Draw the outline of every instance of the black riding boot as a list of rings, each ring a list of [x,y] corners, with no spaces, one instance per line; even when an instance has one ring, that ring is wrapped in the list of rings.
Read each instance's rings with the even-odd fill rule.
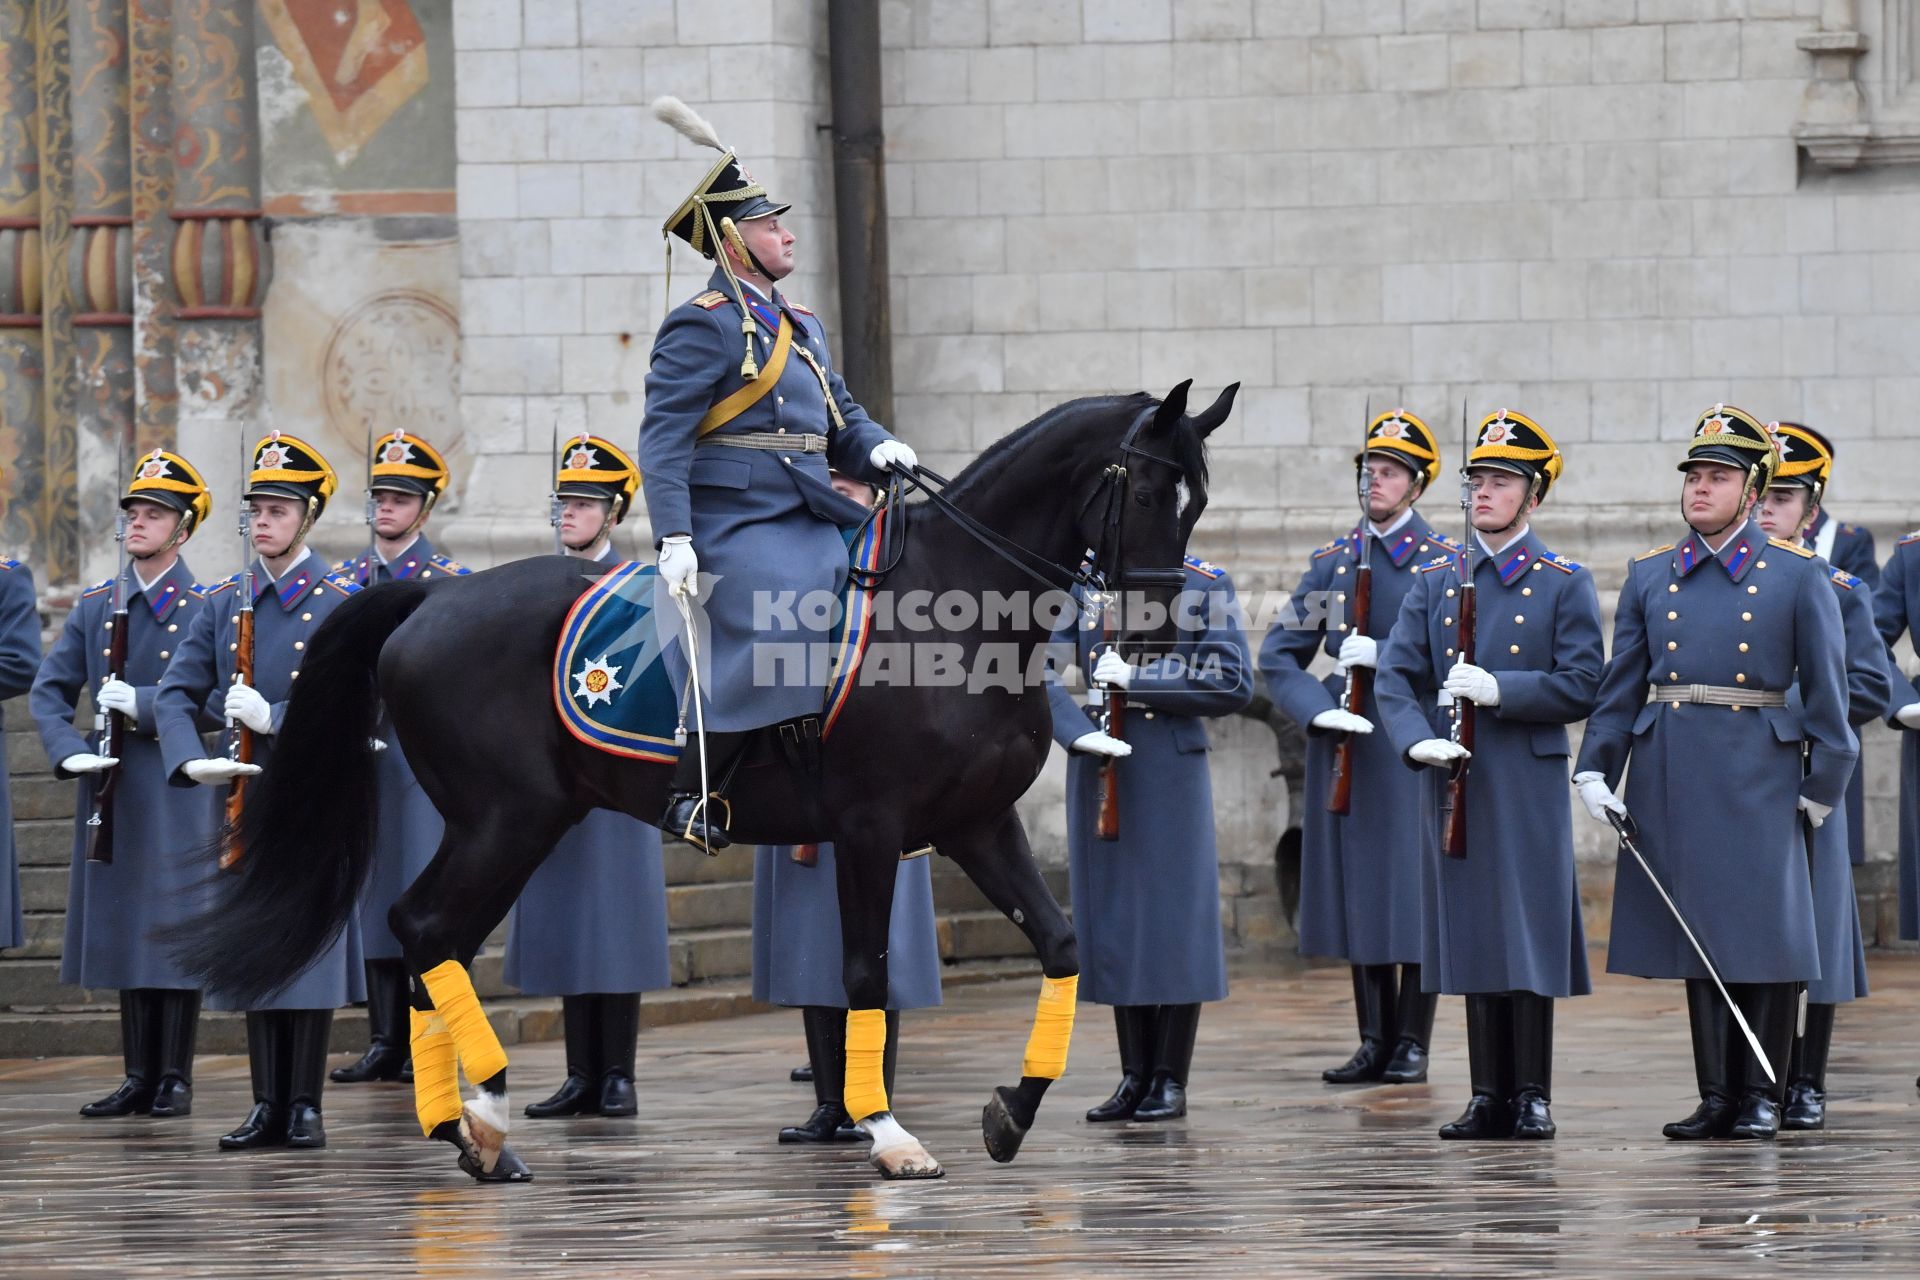
[[[594,996],[563,996],[562,1003],[567,1075],[559,1089],[547,1099],[526,1105],[523,1113],[530,1118],[552,1118],[594,1113],[597,1105],[598,1074],[597,1023]]]
[[[321,1111],[322,1094],[326,1080],[326,1063],[333,1013],[330,1009],[302,1009],[283,1015],[288,1021],[288,1048],[286,1072],[286,1096],[288,1103],[287,1145],[292,1148],[318,1149],[327,1146]]]
[[[1114,1011],[1122,1077],[1112,1096],[1087,1112],[1085,1117],[1088,1122],[1110,1122],[1130,1119],[1147,1092],[1152,1068],[1152,1037],[1155,1006],[1115,1005]]]
[[[254,1104],[241,1126],[219,1139],[219,1149],[234,1151],[257,1150],[284,1146],[287,1142],[287,1119],[286,1096],[280,1089],[288,1047],[282,1037],[282,1023],[289,1015],[276,1011],[250,1011],[245,1015],[250,1073]]]
[[[335,1083],[355,1083],[398,1080],[402,1067],[409,1057],[407,1024],[408,992],[407,972],[404,960],[387,959],[365,961],[368,1018],[370,1030],[370,1046],[358,1062],[332,1070],[328,1078]]]
[[[1397,1039],[1391,1058],[1380,1077],[1385,1083],[1404,1084],[1425,1082],[1428,1072],[1428,1055],[1439,995],[1422,991],[1421,968],[1417,965],[1402,965],[1396,1000]]]
[[[1510,1086],[1512,1031],[1514,1022],[1513,1001],[1508,993],[1466,995],[1465,1006],[1472,1097],[1461,1115],[1438,1130],[1440,1138],[1452,1140],[1480,1140],[1505,1139],[1513,1136],[1514,1126],[1506,1101],[1515,1092]]]
[[[817,1106],[806,1122],[779,1130],[778,1141],[782,1144],[810,1144],[859,1140],[864,1136],[852,1126],[844,1106],[845,1039],[846,1010],[821,1006],[806,1006],[801,1010]]]
[[[1739,1112],[1727,1136],[1737,1139],[1771,1140],[1778,1135],[1786,1086],[1786,1068],[1791,1053],[1802,987],[1796,983],[1736,984],[1730,987],[1766,1053],[1777,1078],[1769,1083],[1743,1037],[1730,1047],[1740,1065]]]
[[[198,990],[171,989],[156,992],[159,1009],[158,1034],[157,1087],[151,1111],[154,1117],[180,1117],[190,1115],[192,1110],[192,1073],[201,997]]]
[[[733,764],[751,738],[752,731],[706,733],[706,778],[712,789],[705,805],[701,805],[701,758],[696,743],[690,740],[677,762],[665,813],[658,827],[665,836],[685,841],[713,855],[731,844],[727,831],[728,815],[724,795]]]
[[[1701,1103],[1689,1117],[1663,1126],[1663,1135],[1674,1140],[1702,1140],[1726,1137],[1736,1115],[1728,1064],[1729,1042],[1732,1030],[1732,1019],[1714,985],[1707,979],[1687,979],[1686,988],[1692,1045]],[[1743,1041],[1741,1051],[1748,1052]]]
[[[1780,1127],[1789,1130],[1816,1130],[1824,1128],[1827,1065],[1837,1005],[1813,1002],[1808,1006],[1805,1033],[1795,1043],[1788,1078],[1787,1100]]]
[[[1512,993],[1511,1059],[1514,1087],[1509,1105],[1513,1117],[1512,1138],[1526,1140],[1551,1140],[1557,1131],[1550,1112],[1554,999],[1523,990]]]
[[[1390,1036],[1396,1009],[1396,974],[1395,965],[1352,965],[1352,979],[1361,1044],[1349,1060],[1341,1066],[1323,1071],[1322,1080],[1331,1083],[1353,1083],[1377,1081],[1381,1079],[1391,1052]]]
[[[111,1094],[80,1108],[79,1115],[90,1118],[120,1117],[150,1112],[156,1091],[155,1063],[158,1055],[157,992],[150,989],[125,989],[119,992],[119,1011],[125,1079]]]
[[[1159,1006],[1155,1021],[1155,1043],[1152,1080],[1148,1092],[1136,1108],[1132,1117],[1135,1121],[1148,1122],[1181,1118],[1187,1115],[1187,1088],[1201,1008],[1199,1003]]]
[[[635,1077],[640,1015],[640,992],[603,994],[593,997],[598,1009],[600,1040],[598,1113],[605,1117],[629,1117],[638,1114]]]

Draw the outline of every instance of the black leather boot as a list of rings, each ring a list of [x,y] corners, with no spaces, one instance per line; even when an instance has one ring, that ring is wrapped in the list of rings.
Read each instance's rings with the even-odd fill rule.
[[[1393,965],[1352,966],[1352,979],[1361,1044],[1349,1060],[1340,1066],[1322,1071],[1323,1081],[1340,1084],[1377,1081],[1381,1079],[1391,1052],[1389,1040],[1394,1023],[1396,971]]]
[[[192,1110],[192,1071],[201,998],[198,990],[172,989],[158,992],[158,1084],[151,1110],[153,1116],[162,1118],[188,1116]]]
[[[1795,1043],[1788,1077],[1789,1083],[1780,1128],[1790,1130],[1818,1130],[1824,1128],[1827,1066],[1836,1010],[1833,1004],[1813,1003],[1808,1005],[1805,1032]]]
[[[81,1107],[78,1114],[88,1118],[108,1118],[150,1113],[156,1090],[155,1064],[158,1056],[157,992],[150,989],[124,989],[119,992],[119,1014],[125,1076],[122,1083],[107,1096]]]
[[[1182,1118],[1188,1114],[1187,1088],[1201,1008],[1199,1003],[1159,1006],[1155,1021],[1155,1043],[1153,1075],[1148,1092],[1134,1111],[1133,1121],[1152,1122]]]
[[[844,1107],[845,1034],[846,1010],[821,1006],[804,1006],[802,1012],[817,1107],[805,1123],[780,1129],[777,1140],[782,1144],[812,1144],[861,1140],[864,1136],[852,1123]]]
[[[679,839],[714,855],[732,844],[727,832],[729,814],[725,796],[734,767],[754,732],[707,732],[706,737],[706,780],[711,789],[705,803],[701,804],[702,768],[697,742],[689,741],[677,762],[665,813],[658,827],[665,837]]]
[[[558,1090],[545,1100],[529,1104],[523,1109],[526,1116],[534,1119],[554,1118],[594,1113],[598,1104],[598,1026],[594,996],[563,996],[562,1005],[567,1075]]]
[[[1511,1138],[1514,1125],[1506,1101],[1513,1093],[1509,1079],[1513,1016],[1512,1000],[1507,993],[1469,995],[1464,998],[1472,1096],[1460,1117],[1438,1129],[1440,1138],[1452,1140],[1487,1140]]]
[[[409,1058],[408,1001],[408,978],[405,961],[396,959],[368,960],[365,965],[370,1046],[358,1062],[332,1070],[328,1078],[335,1083],[356,1083],[399,1080],[402,1068]]]
[[[1727,1135],[1732,1139],[1771,1140],[1778,1135],[1786,1085],[1786,1068],[1791,1052],[1803,986],[1792,983],[1734,984],[1730,987],[1774,1068],[1776,1081],[1768,1082],[1743,1037],[1733,1047],[1741,1064],[1739,1111]]]
[[[1693,1141],[1726,1137],[1736,1115],[1728,1069],[1729,1040],[1732,1032],[1732,1019],[1713,983],[1705,979],[1687,979],[1686,986],[1691,1037],[1701,1103],[1689,1117],[1663,1126],[1663,1135],[1672,1140]]]
[[[600,1030],[599,1087],[597,1113],[605,1117],[630,1117],[638,1114],[635,1077],[640,1015],[640,992],[596,995],[593,999],[598,1009]]]
[[[219,1149],[231,1151],[261,1150],[285,1146],[287,1141],[287,1112],[280,1084],[287,1048],[282,1039],[282,1022],[288,1015],[275,1011],[251,1011],[246,1014],[248,1053],[254,1105],[240,1126],[219,1139]]]
[[[1096,1123],[1120,1121],[1132,1118],[1150,1083],[1154,1006],[1116,1005],[1114,1011],[1122,1077],[1112,1096],[1086,1113],[1085,1120]]]
[[[1437,1008],[1438,994],[1423,992],[1420,965],[1402,965],[1396,997],[1397,1040],[1391,1058],[1381,1074],[1382,1082],[1397,1084],[1421,1083],[1427,1079],[1429,1047]]]
[[[807,1062],[793,1068],[789,1071],[789,1081],[795,1083],[813,1083],[813,1069],[811,1063]]]
[[[288,1109],[287,1145],[292,1148],[319,1149],[327,1145],[321,1111],[322,1094],[326,1080],[326,1061],[333,1014],[331,1009],[293,1011],[287,1015],[289,1044],[286,1070]]]
[[[1551,1140],[1558,1131],[1550,1113],[1554,1003],[1552,998],[1525,991],[1518,991],[1511,994],[1512,1024],[1511,1053],[1514,1087],[1509,1104],[1513,1119],[1512,1138],[1523,1140]]]

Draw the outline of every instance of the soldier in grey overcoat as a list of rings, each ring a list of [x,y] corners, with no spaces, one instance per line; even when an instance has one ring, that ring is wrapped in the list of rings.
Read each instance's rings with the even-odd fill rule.
[[[1202,1003],[1225,999],[1227,988],[1206,718],[1231,715],[1250,702],[1254,687],[1238,598],[1226,570],[1188,556],[1183,587],[1173,607],[1178,640],[1162,655],[1126,655],[1104,640],[1098,621],[1054,636],[1089,681],[1125,699],[1122,738],[1110,737],[1056,679],[1049,683],[1054,738],[1068,753],[1066,797],[1072,903],[1081,964],[1080,1000],[1114,1006],[1122,1078],[1112,1097],[1087,1113],[1089,1121],[1166,1120],[1185,1116],[1192,1055]],[[1098,836],[1101,770],[1110,757],[1117,765],[1119,836],[1105,841]]]
[[[205,795],[169,786],[156,734],[155,700],[160,680],[176,648],[207,603],[180,551],[211,510],[210,496],[200,475],[184,457],[158,449],[142,459],[123,497],[125,570],[81,595],[34,681],[29,703],[57,778],[78,778],[61,979],[65,984],[118,991],[125,1080],[114,1092],[79,1109],[85,1117],[190,1115],[193,1057],[200,1002],[200,988],[152,938],[152,933],[198,913],[209,901],[203,851],[216,830]],[[91,690],[97,730],[108,711],[125,717],[115,756],[104,756],[73,724],[82,690]],[[90,827],[97,789],[109,768],[118,772],[103,818],[110,819],[110,861],[89,859]],[[109,660],[117,600],[125,606],[126,659],[120,678],[112,674]],[[216,728],[219,720],[202,718],[201,728]]]
[[[511,914],[504,966],[504,980],[528,995],[561,996],[568,1075],[553,1095],[524,1109],[530,1119],[575,1116],[630,1117],[638,1113],[635,1073],[642,992],[671,986],[666,897],[660,832],[624,814],[596,808],[566,833],[530,879]],[[558,537],[564,553],[583,560],[582,591],[596,574],[590,565],[616,566],[611,538],[638,486],[639,476],[627,454],[605,439],[584,434],[564,442],[557,466]]]
[[[336,474],[316,448],[289,434],[275,432],[256,443],[243,500],[248,503],[252,569],[207,588],[206,605],[184,631],[153,701],[161,758],[169,781],[179,787],[205,786],[202,799],[222,815],[228,781],[272,767],[273,746],[307,646],[328,615],[360,587],[348,580],[329,576],[324,563],[306,545],[306,536],[336,488]],[[288,984],[245,1009],[254,1105],[240,1127],[219,1139],[221,1149],[246,1151],[275,1147],[316,1149],[326,1145],[321,1106],[333,1010],[366,998],[357,910],[331,945]],[[208,717],[247,727],[255,736],[252,764],[209,754],[199,734]],[[238,633],[248,585],[253,591],[253,679],[238,681]],[[210,989],[207,1003],[216,1009],[237,1007]]]
[[[443,835],[444,821],[420,787],[384,714],[375,740],[383,744],[376,757],[377,825],[372,864],[360,901],[370,1040],[366,1053],[355,1063],[333,1069],[328,1078],[337,1083],[411,1079],[408,973],[401,944],[387,923],[391,906],[434,858]],[[369,461],[368,514],[372,525],[370,550],[336,565],[333,572],[364,587],[391,581],[463,576],[471,571],[434,549],[423,528],[451,476],[443,457],[428,441],[399,429],[376,440]]]
[[[1825,1127],[1827,1065],[1837,1006],[1869,994],[1864,949],[1850,855],[1856,822],[1852,804],[1861,771],[1857,766],[1848,787],[1848,802],[1814,832],[1812,877],[1820,950],[1820,977],[1810,984],[1802,1032],[1793,1043],[1781,1128],[1808,1131]],[[1833,461],[1823,438],[1795,423],[1771,424],[1783,462],[1755,517],[1768,536],[1796,541],[1819,509]],[[1875,627],[1868,586],[1843,569],[1831,568],[1829,575],[1838,596],[1845,636],[1849,723],[1856,729],[1887,714],[1891,697],[1890,661]],[[1797,690],[1788,705],[1798,706]]]
[[[859,480],[878,481],[890,468],[915,466],[914,452],[867,416],[832,366],[822,324],[776,287],[795,267],[795,238],[780,218],[790,206],[774,202],[728,150],[664,226],[717,264],[706,290],[672,309],[653,341],[638,449],[662,590],[697,585],[710,636],[702,653],[707,772],[721,796],[734,761],[760,727],[819,714],[824,693],[799,663],[756,664],[756,645],[768,654],[797,654],[829,638],[800,621],[810,610],[756,611],[756,595],[793,592],[799,600],[837,598],[848,577],[848,556],[840,527],[858,524],[866,512],[831,487],[827,464]],[[661,831],[713,851],[725,846],[724,805],[708,808],[701,793],[700,752],[681,754]],[[676,631],[663,651],[676,690],[685,690],[687,655]],[[661,619],[678,619],[676,608],[663,599],[655,609]]]
[[[1379,716],[1370,686],[1357,716],[1342,703],[1349,670],[1365,683],[1420,564],[1456,545],[1434,530],[1412,507],[1440,470],[1436,437],[1421,419],[1398,408],[1370,422],[1364,452],[1355,458],[1357,476],[1366,489],[1367,518],[1360,527],[1316,550],[1288,605],[1263,640],[1258,664],[1271,698],[1307,732],[1299,920],[1300,948],[1304,954],[1344,958],[1351,968],[1360,1045],[1347,1062],[1321,1073],[1331,1083],[1424,1081],[1436,1002],[1422,983],[1420,782],[1376,728]],[[1336,815],[1328,806],[1337,746],[1350,735],[1352,748],[1350,811]],[[1370,539],[1371,602],[1364,628],[1355,626],[1353,591],[1360,567],[1363,539]],[[1321,650],[1339,663],[1327,677],[1312,676],[1307,667]]]
[[[1591,993],[1568,806],[1556,802],[1569,774],[1568,724],[1584,719],[1594,705],[1604,664],[1599,604],[1590,573],[1552,550],[1530,529],[1530,516],[1560,476],[1564,460],[1547,430],[1524,414],[1503,410],[1482,420],[1466,467],[1475,539],[1468,578],[1454,552],[1423,564],[1382,654],[1377,692],[1388,738],[1426,785],[1422,812],[1424,927],[1422,977],[1432,991],[1465,996],[1472,1096],[1462,1116],[1439,1130],[1448,1139],[1551,1139],[1557,1131],[1550,1111],[1554,999]],[[1447,856],[1442,847],[1443,793],[1455,767],[1466,767],[1464,857]],[[1474,661],[1459,656],[1463,580],[1474,584]],[[1454,738],[1443,703],[1474,708],[1471,751]],[[1514,803],[1515,797],[1548,797],[1546,804]]]
[[[30,688],[40,660],[40,620],[32,570],[12,558],[0,557],[0,698],[16,697]],[[0,847],[0,949],[24,946],[25,935],[16,843],[12,828],[10,787],[0,786],[0,819],[5,821],[4,847]]]
[[[1670,1139],[1773,1138],[1777,1131],[1801,985],[1821,975],[1806,827],[1820,825],[1841,801],[1858,753],[1848,714],[1843,628],[1827,565],[1802,546],[1768,539],[1749,514],[1781,461],[1768,431],[1745,411],[1718,404],[1701,415],[1684,460],[1680,508],[1689,528],[1678,544],[1654,548],[1631,561],[1618,603],[1611,656],[1573,779],[1589,815],[1602,822],[1631,811],[1639,849],[1711,958],[1758,1035],[1779,1083],[1769,1085],[1681,929],[1638,864],[1623,848],[1617,866],[1609,959],[1610,972],[1686,980],[1700,1104],[1691,1116],[1664,1127]],[[1797,679],[1802,708],[1785,705]],[[1624,771],[1628,776],[1624,803],[1614,792]]]

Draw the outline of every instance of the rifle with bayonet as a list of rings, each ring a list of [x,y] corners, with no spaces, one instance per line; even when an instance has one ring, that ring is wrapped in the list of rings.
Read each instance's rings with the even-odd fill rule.
[[[107,679],[125,681],[130,631],[127,587],[128,559],[126,551],[127,515],[124,506],[119,509],[114,536],[119,565],[114,581],[111,611],[111,629],[107,657]],[[87,823],[87,860],[105,865],[113,863],[114,815],[113,799],[121,769],[117,762],[96,776]],[[126,730],[126,716],[121,712],[104,710],[96,701],[94,714],[97,737],[97,755],[118,760],[122,754]],[[116,494],[124,496],[126,490],[124,449],[120,451]]]
[[[369,588],[376,584],[377,545],[377,505],[373,484],[373,469],[376,460],[374,454],[374,435],[371,419],[366,420],[366,452],[368,474],[364,513],[369,532],[369,539],[364,568],[363,586]]]
[[[1348,612],[1352,634],[1369,635],[1372,578],[1371,557],[1372,536],[1370,507],[1371,473],[1368,464],[1371,418],[1369,396],[1363,415],[1363,439],[1358,480],[1360,523],[1356,536],[1359,541],[1359,557]],[[1327,808],[1332,814],[1344,816],[1350,813],[1355,749],[1353,733],[1342,733],[1334,747]],[[1363,715],[1371,674],[1369,667],[1347,667],[1340,706],[1350,714]]]
[[[1119,759],[1107,755],[1102,761],[1098,775],[1096,837],[1104,841],[1118,841],[1120,834]],[[1124,734],[1125,696],[1123,690],[1090,680],[1089,701],[1097,708],[1100,731],[1110,737],[1121,740]],[[1096,662],[1100,653],[1117,650],[1117,615],[1121,605],[1121,592],[1108,592],[1103,585],[1089,596],[1090,603],[1097,599],[1101,612],[1102,639],[1100,649],[1089,656]]]
[[[552,528],[555,555],[565,555],[565,546],[561,527],[562,501],[557,492],[557,475],[559,467],[558,446],[558,413],[556,409],[552,419],[549,457],[555,480],[550,492],[549,507],[549,521]]]
[[[240,478],[241,492],[238,525],[242,556],[235,642],[235,682],[252,685],[254,676],[254,611],[255,579],[250,527],[251,507],[245,496],[252,459],[243,433]],[[242,857],[240,826],[244,811],[247,776],[241,775],[229,780],[224,812],[223,848],[219,863],[222,870],[235,868]],[[229,725],[227,756],[234,762],[252,764],[255,750],[253,731],[237,719]]]
[[[1464,520],[1464,531],[1459,559],[1460,591],[1457,604],[1457,633],[1455,645],[1458,663],[1475,663],[1476,600],[1473,572],[1473,546],[1476,536],[1472,521],[1472,496],[1467,464],[1473,442],[1468,427],[1466,400],[1462,403],[1462,464],[1460,472],[1460,499]],[[1467,856],[1466,789],[1471,757],[1466,755],[1452,762],[1442,801],[1442,849],[1447,856],[1461,860]],[[1450,740],[1471,752],[1474,740],[1474,704],[1468,699],[1456,697],[1452,700]]]

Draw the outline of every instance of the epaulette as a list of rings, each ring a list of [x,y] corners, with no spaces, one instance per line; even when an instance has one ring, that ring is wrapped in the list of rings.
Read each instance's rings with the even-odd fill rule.
[[[1906,545],[1920,540],[1920,530],[1916,530],[1899,539],[1898,545]]]
[[[1633,557],[1634,562],[1642,561],[1671,552],[1676,544],[1665,544]]]
[[[473,571],[441,553],[435,553],[430,558],[430,563],[446,572],[459,576],[470,575]]]
[[[1840,523],[1838,532],[1850,535],[1859,533],[1861,531],[1859,527],[1848,523]]]
[[[1811,549],[1805,547],[1799,543],[1775,538],[1769,538],[1769,544],[1777,548],[1791,552],[1804,558],[1813,558],[1815,554]]]
[[[1184,557],[1184,563],[1187,568],[1211,579],[1217,579],[1223,575],[1224,569],[1209,562],[1192,555]]]
[[[16,559],[7,557],[0,557],[0,569],[11,571],[21,567],[22,562]]]
[[[115,579],[109,578],[81,592],[81,598],[89,598],[111,588]]]
[[[812,310],[804,305],[789,299],[785,299],[787,306],[796,311],[810,316],[815,314]]]
[[[1452,539],[1446,535],[1436,530],[1430,530],[1427,536],[1430,541],[1436,542],[1452,551],[1457,552],[1462,549],[1462,544]]]
[[[1831,574],[1831,579],[1834,584],[1848,590],[1852,590],[1863,584],[1861,579],[1839,568],[1833,568]]]
[[[361,584],[350,577],[328,573],[324,581],[338,589],[345,595],[349,596],[364,589]]]
[[[690,300],[690,304],[708,310],[714,310],[728,301],[727,295],[718,290],[708,290]]]
[[[196,598],[205,599],[210,588],[198,583],[189,584],[188,592]]]
[[[1416,567],[1415,573],[1423,573],[1455,565],[1457,556],[1454,554],[1443,555]]]
[[[1317,560],[1340,550],[1348,545],[1348,538],[1344,536],[1333,540],[1316,549],[1312,554],[1312,558]]]
[[[203,588],[204,594],[210,596],[229,587],[237,587],[240,575],[237,573]]]
[[[1541,553],[1539,560],[1569,574],[1576,572],[1582,567],[1578,563],[1551,551]]]
[[[329,576],[340,574],[350,569],[358,567],[358,557],[341,560],[333,565],[328,572]]]

